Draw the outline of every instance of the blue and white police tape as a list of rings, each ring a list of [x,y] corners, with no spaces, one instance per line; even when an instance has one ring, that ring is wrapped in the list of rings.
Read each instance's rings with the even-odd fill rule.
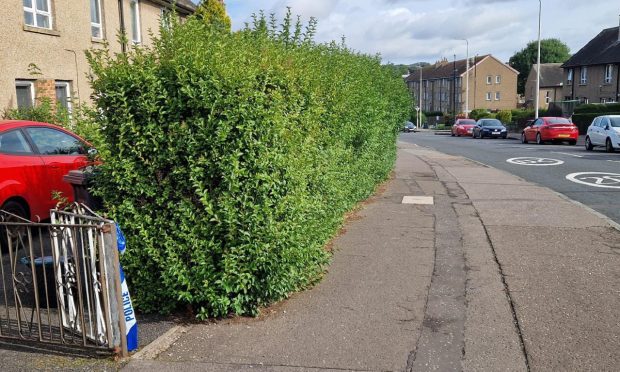
[[[128,288],[123,270],[119,262],[120,272],[121,286],[124,315],[126,326],[127,347],[129,351],[135,351],[138,347],[138,327]],[[124,254],[126,247],[126,240],[124,235],[118,225],[116,225],[117,239],[117,246],[120,254]]]

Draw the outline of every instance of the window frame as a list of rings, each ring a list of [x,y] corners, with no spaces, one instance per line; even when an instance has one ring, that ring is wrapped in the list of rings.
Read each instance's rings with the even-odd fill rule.
[[[34,82],[29,80],[21,80],[17,79],[19,80],[15,80],[15,88],[19,87],[17,86],[24,87],[28,87],[30,92],[30,106],[24,107],[27,108],[31,108],[35,106],[35,100],[36,98],[35,93]],[[16,104],[18,108],[18,109],[23,108],[18,105],[19,101],[17,95],[17,89],[15,90],[16,98]]]
[[[142,44],[141,26],[140,11],[140,0],[130,0],[130,4],[131,26],[131,34],[132,32],[131,38],[132,42],[136,45]],[[134,33],[135,30],[135,35]]]
[[[497,84],[501,84],[501,75],[496,75],[495,83]]]
[[[488,85],[492,84],[492,75],[487,75],[486,80],[486,84]]]
[[[612,82],[613,76],[613,65],[611,64],[607,64],[605,67],[604,79],[604,83],[606,84],[610,84]]]
[[[172,22],[171,21],[172,12],[169,8],[165,7],[161,7],[163,8],[160,8],[160,25],[166,30],[170,30]]]
[[[91,37],[95,39],[103,40],[105,39],[104,34],[104,30],[102,8],[103,10],[102,4],[101,4],[103,0],[91,0]],[[99,17],[98,23],[93,21],[92,16],[92,3],[95,2],[97,7],[97,13]],[[99,32],[99,36],[94,35],[93,32],[93,28],[97,28]]]
[[[62,86],[62,88],[66,90],[67,99],[66,106],[68,113],[72,113],[72,99],[71,82],[69,81],[57,81],[59,80],[55,81],[55,90],[61,86]],[[59,103],[58,97],[56,97],[56,101],[58,105],[58,101]]]
[[[573,68],[569,68],[567,72],[567,83],[570,84],[571,84],[573,80],[574,70]]]
[[[492,92],[486,92],[486,101],[492,101]]]
[[[41,10],[37,9],[37,0],[31,0],[32,7],[23,6],[24,18],[24,24],[29,27],[42,28],[40,29],[52,30],[54,29],[54,25],[52,13],[52,0],[43,0],[46,2],[48,10],[46,11]],[[49,27],[45,27],[38,24],[37,17],[39,15],[48,17]],[[31,13],[33,18],[33,24],[26,23],[25,14],[26,12]]]
[[[500,101],[501,99],[501,93],[500,91],[496,91],[495,94],[495,101]]]
[[[587,76],[588,70],[587,66],[582,66],[580,72],[580,85],[586,85],[587,83]]]

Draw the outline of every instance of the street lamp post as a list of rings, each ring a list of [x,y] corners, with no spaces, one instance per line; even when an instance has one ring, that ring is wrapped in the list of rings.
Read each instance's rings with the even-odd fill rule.
[[[465,41],[466,41],[467,48],[466,51],[466,87],[465,108],[465,117],[468,118],[469,110],[469,105],[468,107],[469,99],[469,48],[469,44],[468,39],[461,39]]]
[[[538,41],[537,64],[537,74],[536,83],[535,106],[535,119],[538,119],[539,115],[540,83],[540,61],[541,39],[541,20],[542,4],[542,0],[539,0],[538,35]]]
[[[419,64],[419,71],[420,75],[419,82],[419,109],[417,114],[418,116],[418,122],[420,127],[422,126],[422,112],[423,108],[422,99],[422,76],[423,66]],[[419,129],[421,129],[420,128],[416,128]]]

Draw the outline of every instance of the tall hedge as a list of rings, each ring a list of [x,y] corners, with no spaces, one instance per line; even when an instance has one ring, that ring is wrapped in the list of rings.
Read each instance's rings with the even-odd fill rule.
[[[397,134],[402,122],[410,116],[410,98],[404,83],[380,65],[380,58],[358,54],[339,44],[320,45],[313,42],[314,20],[304,29],[293,26],[289,15],[277,30],[275,20],[256,17],[252,26],[234,34],[218,32],[196,18],[163,31],[151,49],[136,49],[126,55],[112,55],[106,51],[92,51],[89,57],[94,78],[92,84],[102,130],[108,147],[96,188],[110,213],[119,222],[128,238],[128,251],[122,259],[139,310],[166,313],[178,308],[191,308],[199,318],[231,314],[257,314],[258,308],[314,283],[323,273],[330,257],[323,247],[337,230],[346,211],[373,193],[376,185],[387,178],[395,160]]]

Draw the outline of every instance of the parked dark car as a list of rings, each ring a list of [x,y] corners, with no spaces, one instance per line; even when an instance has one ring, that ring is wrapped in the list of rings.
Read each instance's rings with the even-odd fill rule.
[[[476,122],[476,126],[473,128],[472,135],[473,138],[482,138],[487,137],[496,138],[500,137],[504,139],[507,138],[507,129],[499,120],[495,119],[481,119]]]
[[[403,131],[408,133],[409,132],[415,132],[415,125],[411,122],[407,121],[404,126]]]

